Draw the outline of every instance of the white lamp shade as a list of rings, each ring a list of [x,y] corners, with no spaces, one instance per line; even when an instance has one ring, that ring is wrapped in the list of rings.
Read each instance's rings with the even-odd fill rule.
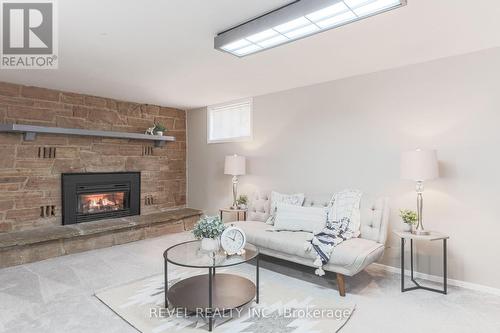
[[[438,164],[437,155],[435,150],[422,150],[418,149],[411,151],[403,152],[401,156],[401,178],[416,181],[423,181],[438,178]]]
[[[235,155],[225,156],[225,161],[224,174],[234,176],[245,175],[246,171],[246,160],[244,156]]]

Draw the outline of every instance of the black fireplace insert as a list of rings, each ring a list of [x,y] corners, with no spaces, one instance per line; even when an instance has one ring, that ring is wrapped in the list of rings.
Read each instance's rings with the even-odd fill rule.
[[[114,173],[74,173],[62,175],[62,219],[64,225],[86,222],[102,219],[115,218],[140,214],[140,172],[118,172]]]

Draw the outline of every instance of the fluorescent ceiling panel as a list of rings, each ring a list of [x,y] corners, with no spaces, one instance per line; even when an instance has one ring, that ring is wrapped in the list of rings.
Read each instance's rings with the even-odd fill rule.
[[[253,35],[246,38],[249,41],[253,43],[255,43],[263,40],[267,40],[277,36],[280,34],[276,31],[272,29],[270,29]]]
[[[284,33],[284,35],[290,39],[295,39],[303,36],[312,34],[312,33],[320,30],[321,29],[317,26],[313,24],[309,24],[309,25]]]
[[[277,45],[282,44],[290,40],[285,36],[281,35],[276,35],[278,36],[262,41],[257,44],[263,48],[263,49],[272,47]]]
[[[299,0],[276,10],[216,35],[214,42],[215,48],[232,54],[241,57],[258,52],[330,29],[371,16],[406,5],[406,0]]]
[[[273,29],[280,33],[285,33],[308,25],[311,24],[311,21],[304,17],[300,17],[298,18],[290,21],[275,27]]]
[[[374,1],[375,0],[344,0],[343,2],[349,6],[351,8],[353,8],[361,6]]]
[[[231,52],[239,56],[243,56],[249,54],[254,53],[263,49],[259,46],[255,44],[251,44],[251,45],[244,47],[233,51]]]
[[[314,12],[308,15],[306,15],[306,18],[314,22],[317,22],[330,17],[346,12],[350,11],[349,9],[343,1],[339,2],[339,3]]]
[[[223,49],[230,52],[241,48],[247,46],[251,44],[251,42],[245,39],[242,39],[224,46],[223,45]]]
[[[373,1],[356,8],[353,8],[354,13],[359,16],[364,16],[371,15],[380,11],[399,5],[400,1],[398,0],[380,0],[376,1]]]
[[[326,19],[318,22],[316,24],[322,29],[326,29],[332,27],[338,26],[347,22],[357,19],[357,17],[352,11],[348,11],[343,13],[342,13]]]

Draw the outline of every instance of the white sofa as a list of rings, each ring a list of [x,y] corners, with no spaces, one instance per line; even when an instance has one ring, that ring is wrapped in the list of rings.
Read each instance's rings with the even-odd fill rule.
[[[345,296],[345,287],[344,276],[352,276],[363,270],[370,264],[376,261],[383,255],[387,234],[389,211],[388,198],[371,199],[364,194],[361,201],[361,234],[359,238],[352,238],[335,247],[328,264],[324,265],[322,269],[337,273],[338,288],[340,296]],[[245,231],[248,242],[257,246],[262,254],[313,267],[313,263],[316,256],[314,250],[306,252],[305,245],[312,237],[312,233],[305,232],[273,231],[273,226],[266,224],[270,209],[270,192],[258,192],[251,198],[246,221],[233,223]],[[324,206],[328,205],[329,197],[325,200],[314,200],[306,199],[304,206]]]

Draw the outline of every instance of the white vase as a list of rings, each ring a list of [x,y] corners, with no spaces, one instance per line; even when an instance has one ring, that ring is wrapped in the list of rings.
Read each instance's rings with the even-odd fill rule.
[[[156,134],[158,136],[163,136],[164,132],[162,131],[157,131]]]
[[[405,232],[412,232],[412,224],[404,223],[403,222],[403,226],[402,230]]]
[[[201,250],[207,252],[216,252],[218,251],[220,246],[219,239],[206,238],[202,238],[201,243]]]

